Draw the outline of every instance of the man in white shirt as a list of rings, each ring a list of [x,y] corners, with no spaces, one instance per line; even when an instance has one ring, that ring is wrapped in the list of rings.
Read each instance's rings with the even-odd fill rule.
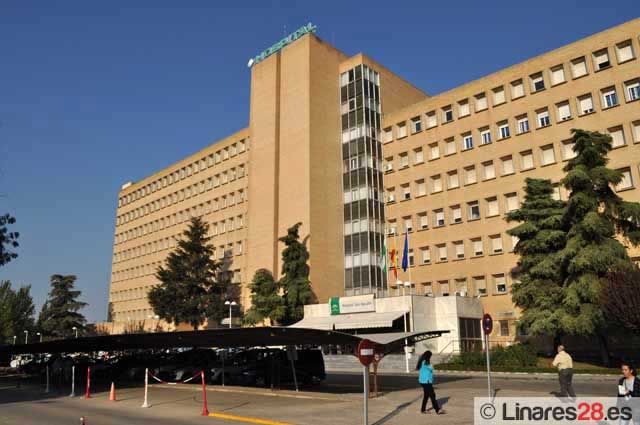
[[[551,364],[558,369],[560,388],[561,392],[560,397],[567,397],[576,398],[576,396],[572,386],[573,368],[573,364],[571,356],[565,351],[565,347],[561,344],[557,348],[558,353]]]

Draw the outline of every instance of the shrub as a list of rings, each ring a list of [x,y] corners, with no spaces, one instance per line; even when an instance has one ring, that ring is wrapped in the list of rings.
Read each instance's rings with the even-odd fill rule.
[[[525,344],[518,344],[505,347],[499,346],[491,349],[491,364],[497,366],[522,367],[532,367],[537,365],[537,358],[535,350],[529,345]],[[485,365],[485,353],[481,351],[476,352],[465,352],[454,357],[451,362],[453,364],[465,366],[469,367]]]

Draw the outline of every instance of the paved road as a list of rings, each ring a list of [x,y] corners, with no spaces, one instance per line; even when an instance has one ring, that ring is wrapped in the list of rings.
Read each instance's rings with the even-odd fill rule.
[[[144,424],[172,425],[206,423],[214,425],[259,423],[273,425],[278,423],[326,425],[349,425],[362,423],[361,375],[352,373],[330,374],[325,385],[298,393],[288,390],[272,391],[264,389],[249,389],[233,387],[209,388],[207,395],[211,412],[235,415],[231,419],[201,416],[202,396],[198,386],[152,386],[148,395],[152,408],[142,409],[143,389],[139,387],[120,389],[117,393],[119,402],[108,402],[108,392],[101,391],[88,400],[78,397],[69,399],[67,389],[43,395],[41,385],[24,385],[16,389],[15,383],[0,379],[0,424],[15,425],[45,424],[56,425],[80,424],[79,417],[85,415],[87,425]],[[429,415],[428,419],[418,413],[420,394],[414,376],[380,376],[381,397],[370,400],[370,423],[376,425],[449,424],[471,424],[473,415],[473,396],[486,396],[486,380],[483,376],[441,376],[436,387],[438,398],[445,404],[448,414],[443,416]],[[497,379],[494,383],[498,396],[546,396],[558,387],[555,381]],[[600,380],[577,381],[575,388],[579,395],[602,396],[615,392],[617,383]]]

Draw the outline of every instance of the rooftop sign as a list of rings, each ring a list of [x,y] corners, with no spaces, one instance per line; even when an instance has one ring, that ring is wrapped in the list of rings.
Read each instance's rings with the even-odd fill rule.
[[[247,65],[248,67],[252,67],[253,65],[263,60],[269,56],[277,52],[289,44],[293,42],[304,35],[308,33],[315,33],[317,28],[313,23],[309,23],[282,39],[253,58],[250,59]]]

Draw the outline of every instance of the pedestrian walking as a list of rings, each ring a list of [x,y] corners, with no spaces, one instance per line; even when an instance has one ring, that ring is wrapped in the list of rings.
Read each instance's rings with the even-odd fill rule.
[[[617,406],[621,409],[624,408],[631,409],[632,414],[632,418],[628,419],[621,419],[620,424],[623,425],[640,424],[640,410],[637,405],[638,401],[632,399],[640,397],[640,379],[636,379],[636,370],[630,362],[622,362],[621,367],[621,371],[624,376],[618,380],[618,393],[619,401]]]
[[[434,410],[438,414],[445,414],[444,410],[439,407],[433,385],[434,379],[433,367],[430,362],[432,354],[432,351],[426,351],[420,356],[415,369],[419,371],[419,382],[423,389],[423,398],[421,406],[421,413],[427,413],[426,408],[427,400],[430,399]]]
[[[561,397],[569,397],[575,399],[576,397],[572,384],[573,372],[573,364],[571,356],[565,351],[565,348],[562,344],[557,347],[557,354],[551,364],[558,369]]]

